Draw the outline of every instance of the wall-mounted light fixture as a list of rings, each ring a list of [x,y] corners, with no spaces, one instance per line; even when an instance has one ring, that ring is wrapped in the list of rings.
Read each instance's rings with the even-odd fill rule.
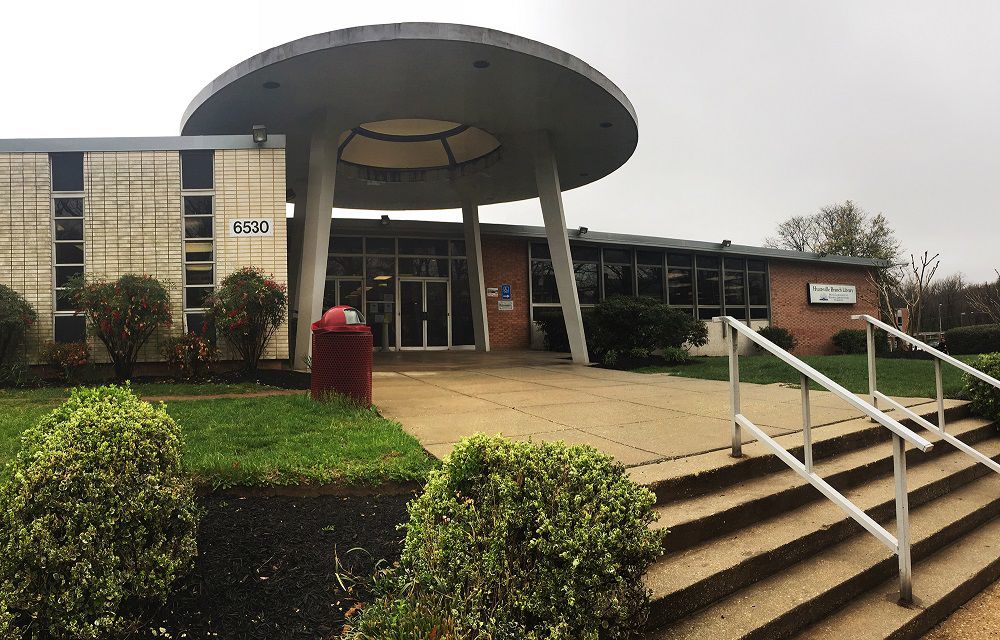
[[[265,125],[253,125],[252,130],[252,136],[253,142],[259,146],[264,144],[267,140],[267,131]]]
[[[390,224],[390,219],[388,215],[386,214],[382,214],[380,220],[380,224],[384,226],[386,226]]]
[[[582,236],[587,234],[589,231],[588,227],[582,226],[580,226],[578,230],[578,235]]]
[[[732,241],[728,239],[724,239],[721,244],[722,248],[727,248],[731,246],[732,245]]]

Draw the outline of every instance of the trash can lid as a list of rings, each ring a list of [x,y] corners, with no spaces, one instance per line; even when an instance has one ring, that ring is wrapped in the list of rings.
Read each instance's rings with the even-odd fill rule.
[[[364,331],[370,331],[363,314],[356,308],[344,305],[340,305],[329,308],[318,321],[314,322],[311,326],[314,333]]]

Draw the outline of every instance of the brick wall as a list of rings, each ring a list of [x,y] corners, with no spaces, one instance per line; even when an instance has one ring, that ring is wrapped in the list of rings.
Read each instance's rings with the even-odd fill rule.
[[[160,281],[168,291],[173,326],[154,333],[139,354],[139,362],[161,361],[160,348],[166,336],[180,334],[182,330],[182,270],[180,172],[178,152],[162,151],[134,151],[130,152],[91,152],[84,154],[84,218],[85,272],[87,278],[114,279],[126,273],[148,274]],[[107,351],[91,331],[89,341],[94,360],[98,362],[110,362]]]
[[[814,355],[834,353],[831,337],[840,330],[847,328],[864,328],[861,323],[850,320],[850,315],[866,313],[878,316],[875,289],[868,276],[868,268],[839,265],[812,264],[795,261],[770,260],[769,264],[772,312],[772,325],[789,329],[797,341],[796,354]],[[852,284],[858,288],[858,302],[853,305],[813,305],[808,303],[807,285],[807,283]]]
[[[512,289],[513,311],[500,311],[498,307],[499,298],[486,297],[491,349],[527,349],[530,345],[530,331],[528,265],[528,243],[526,239],[484,235],[482,239],[485,287],[490,288],[499,288],[501,284],[510,284]]]
[[[0,157],[0,282],[18,292],[31,304],[39,318],[26,337],[29,362],[37,362],[38,347],[52,336],[53,289],[52,284],[52,221],[50,200],[49,155],[42,153],[2,153]]]
[[[287,228],[285,214],[285,149],[240,149],[236,150],[216,150],[214,163],[215,187],[216,283],[220,283],[226,276],[244,266],[259,267],[281,284],[288,284],[287,249]],[[274,236],[237,238],[228,236],[229,222],[238,218],[264,218],[272,221]],[[265,350],[263,359],[288,359],[288,322],[280,325]]]

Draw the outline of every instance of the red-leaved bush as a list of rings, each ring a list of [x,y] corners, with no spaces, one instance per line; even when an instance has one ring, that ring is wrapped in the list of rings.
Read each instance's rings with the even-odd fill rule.
[[[88,317],[90,328],[107,349],[113,364],[116,377],[121,381],[130,378],[141,348],[157,328],[170,326],[171,320],[167,291],[159,281],[149,275],[125,274],[114,280],[94,280],[88,281],[81,277],[72,278],[67,285],[71,299],[80,311]]]
[[[243,360],[246,372],[255,372],[268,342],[278,327],[285,321],[287,310],[286,287],[256,267],[243,267],[226,277],[209,300],[210,313],[218,333]]]

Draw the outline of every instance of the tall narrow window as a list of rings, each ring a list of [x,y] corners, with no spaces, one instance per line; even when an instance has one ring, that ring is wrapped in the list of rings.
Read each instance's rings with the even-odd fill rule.
[[[618,295],[629,296],[634,295],[633,286],[633,276],[632,253],[631,249],[609,248],[603,248],[603,275],[604,295],[605,299]]]
[[[750,319],[768,319],[769,304],[767,263],[763,260],[747,260],[748,287],[747,288]]]
[[[746,282],[745,260],[741,258],[724,258],[724,294],[725,314],[743,320],[747,319]]]
[[[85,339],[85,318],[77,313],[77,309],[68,296],[66,286],[70,279],[84,274],[84,200],[83,153],[52,153],[50,157],[51,168],[53,231],[54,300],[53,335],[55,342],[76,342]]]
[[[656,251],[648,251],[638,250],[636,254],[637,260],[637,292],[639,296],[650,297],[662,301],[664,297],[664,290],[663,253]]]
[[[689,254],[678,254],[672,253],[667,255],[667,274],[668,304],[692,313],[694,307],[693,256]]]
[[[184,243],[184,280],[183,303],[186,332],[213,336],[206,311],[207,298],[214,290],[215,283],[214,220],[214,202],[213,151],[194,150],[181,151],[181,159]]]
[[[698,313],[698,317],[703,320],[708,320],[721,314],[721,261],[719,257],[699,255],[696,259],[696,278]]]

